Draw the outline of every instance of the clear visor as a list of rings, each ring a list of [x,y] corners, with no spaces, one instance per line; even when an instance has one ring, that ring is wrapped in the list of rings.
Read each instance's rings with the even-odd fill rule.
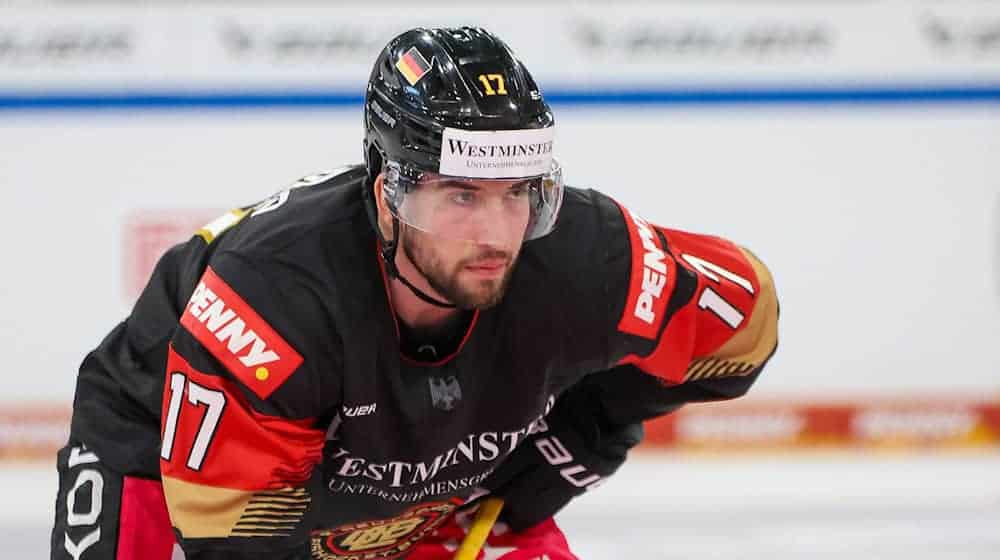
[[[404,173],[398,163],[389,162],[384,169],[383,182],[383,195],[389,209],[396,218],[412,227],[434,236],[482,244],[510,246],[541,237],[551,232],[555,225],[563,195],[563,181],[560,165],[553,159],[549,172],[536,177],[492,179],[459,177],[427,172],[411,175]]]

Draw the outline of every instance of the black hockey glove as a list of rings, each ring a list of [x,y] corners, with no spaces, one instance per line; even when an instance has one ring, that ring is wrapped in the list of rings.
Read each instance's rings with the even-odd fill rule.
[[[556,514],[575,497],[599,485],[617,470],[625,460],[628,450],[638,444],[644,435],[642,423],[614,426],[606,421],[596,392],[588,390],[585,382],[571,389],[559,399],[540,425],[538,431],[527,436],[483,483],[484,487],[506,501],[500,518],[517,532],[533,526]]]

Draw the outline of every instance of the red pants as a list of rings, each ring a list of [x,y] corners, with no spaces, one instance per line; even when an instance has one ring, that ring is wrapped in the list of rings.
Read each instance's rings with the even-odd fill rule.
[[[511,560],[577,560],[576,556],[571,553],[567,541],[553,519],[549,519],[530,529],[517,533],[511,532],[502,522],[495,525],[488,538],[483,550],[478,556],[478,560],[492,560],[496,559]],[[464,512],[454,517],[429,537],[418,544],[408,560],[451,560],[465,535],[474,512]]]

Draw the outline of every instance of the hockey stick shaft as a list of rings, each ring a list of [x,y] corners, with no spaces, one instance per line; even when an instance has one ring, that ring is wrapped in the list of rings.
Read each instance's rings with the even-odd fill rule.
[[[493,526],[498,518],[504,503],[501,498],[491,497],[483,500],[467,534],[455,555],[453,560],[475,560],[486,541]]]

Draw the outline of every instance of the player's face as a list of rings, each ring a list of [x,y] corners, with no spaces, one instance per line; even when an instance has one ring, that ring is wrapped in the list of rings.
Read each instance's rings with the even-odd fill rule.
[[[401,232],[401,246],[406,256],[437,292],[461,308],[490,308],[501,300],[513,271],[530,217],[529,198],[524,181],[464,180],[459,182],[437,182],[430,186],[434,191],[426,192],[425,199],[434,210],[425,214],[421,229],[404,225]]]

